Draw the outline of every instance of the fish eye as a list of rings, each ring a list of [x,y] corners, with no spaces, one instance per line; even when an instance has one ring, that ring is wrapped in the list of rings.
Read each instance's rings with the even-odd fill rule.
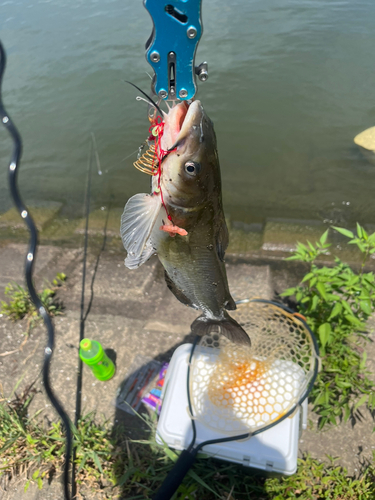
[[[185,170],[188,174],[192,176],[196,176],[200,171],[201,169],[201,165],[198,163],[193,161],[189,161],[185,163]]]

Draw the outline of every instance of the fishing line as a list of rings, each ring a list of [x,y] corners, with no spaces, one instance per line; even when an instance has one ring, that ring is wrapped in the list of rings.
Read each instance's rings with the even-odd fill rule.
[[[86,286],[87,264],[89,219],[91,200],[92,168],[93,158],[95,154],[96,163],[98,170],[98,175],[102,175],[102,171],[100,165],[100,161],[94,133],[91,131],[91,139],[89,149],[87,168],[87,178],[84,201],[85,215],[84,247],[83,254],[82,284],[80,310],[80,328],[79,343],[83,340],[85,331],[85,323],[91,309],[94,297],[94,284],[98,268],[101,255],[105,248],[107,236],[107,228],[110,210],[110,205],[108,208],[104,228],[103,242],[97,258],[93,273],[91,280],[90,289],[91,293],[88,305],[85,312],[85,296]],[[75,423],[76,429],[81,418],[82,402],[83,362],[78,354],[78,368],[77,375],[76,398]],[[75,459],[76,457],[76,446],[73,449],[72,474],[72,498],[75,498],[77,492]]]
[[[111,209],[111,203],[107,210],[106,220],[105,221],[103,231],[103,242],[96,260],[90,286],[90,299],[86,311],[85,315],[83,319],[86,320],[91,310],[92,305],[94,298],[94,284],[99,265],[100,259],[102,253],[105,249],[107,238],[107,229],[110,211]]]
[[[54,345],[54,328],[50,317],[37,294],[33,284],[33,271],[37,248],[38,240],[38,232],[34,222],[21,198],[17,184],[17,178],[20,160],[22,153],[22,142],[21,137],[16,127],[7,113],[2,101],[2,96],[1,87],[6,64],[6,55],[2,44],[0,41],[0,119],[10,135],[13,142],[13,149],[9,166],[9,183],[12,199],[20,215],[25,222],[30,232],[30,237],[29,246],[25,261],[25,273],[26,283],[30,297],[38,312],[42,317],[47,330],[47,345],[44,351],[43,378],[43,382],[48,398],[62,420],[65,430],[66,441],[65,450],[65,461],[62,481],[65,500],[70,500],[70,495],[68,486],[69,476],[70,457],[72,450],[72,440],[71,423],[62,405],[54,394],[50,385],[49,374],[50,376],[50,364],[53,353]]]
[[[127,83],[131,85],[135,88],[140,92],[141,92],[143,96],[147,99],[147,102],[156,108],[159,112],[162,118],[164,114],[165,114],[157,104],[153,101],[151,97],[150,97],[141,89],[137,86],[131,82],[124,80]]]
[[[92,131],[91,134],[92,144],[92,148],[94,149],[94,151],[97,167],[97,171],[98,175],[102,175],[103,173],[101,169],[101,167],[99,155],[97,149],[97,145],[95,135]]]
[[[80,325],[79,344],[84,337],[85,323],[84,305],[85,291],[86,271],[87,259],[88,237],[88,229],[90,205],[92,155],[94,146],[93,137],[90,143],[88,162],[87,165],[87,180],[85,194],[85,200],[84,204],[86,208],[85,232],[83,256],[82,283],[80,311]],[[77,386],[76,389],[75,426],[77,429],[79,421],[81,416],[82,394],[82,383],[83,363],[78,354]],[[73,448],[72,471],[72,498],[75,498],[77,492],[76,489],[76,469],[75,465],[76,455],[76,447]]]
[[[121,160],[120,161],[122,162],[134,155],[138,153],[139,153],[140,148],[137,148],[136,150],[125,157]]]

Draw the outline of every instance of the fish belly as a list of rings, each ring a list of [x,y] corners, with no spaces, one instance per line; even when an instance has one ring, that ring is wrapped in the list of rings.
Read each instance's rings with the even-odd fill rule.
[[[230,297],[224,263],[220,261],[214,249],[210,250],[213,246],[212,244],[206,245],[190,245],[188,237],[177,236],[163,241],[157,251],[159,259],[165,269],[168,276],[178,290],[184,295],[191,306],[202,310],[207,316],[218,318],[222,316],[224,305]]]

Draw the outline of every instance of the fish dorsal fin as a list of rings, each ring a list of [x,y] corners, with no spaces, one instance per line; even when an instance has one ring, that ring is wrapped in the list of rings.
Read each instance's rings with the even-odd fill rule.
[[[132,259],[141,258],[145,248],[159,214],[160,210],[162,206],[160,196],[141,193],[135,195],[129,199],[125,207],[121,220],[121,236],[124,247],[128,251],[128,256]]]
[[[228,246],[229,242],[229,236],[228,229],[224,218],[222,222],[220,225],[216,235],[216,248],[218,256],[221,261],[224,261],[225,252]]]

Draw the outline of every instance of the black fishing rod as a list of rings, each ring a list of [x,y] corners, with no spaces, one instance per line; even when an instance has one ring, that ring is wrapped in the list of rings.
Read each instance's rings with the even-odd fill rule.
[[[38,242],[38,232],[35,224],[26,206],[23,202],[20,195],[17,184],[17,178],[22,151],[22,142],[21,137],[16,127],[7,112],[2,101],[2,82],[6,64],[6,55],[2,44],[0,41],[0,119],[10,135],[13,142],[13,149],[9,166],[8,174],[10,191],[15,205],[21,217],[25,222],[30,233],[29,247],[26,255],[25,264],[25,275],[27,288],[31,299],[42,318],[47,329],[47,345],[44,350],[43,379],[45,390],[50,401],[62,420],[65,430],[66,441],[64,470],[62,479],[64,495],[64,500],[71,500],[68,484],[69,478],[70,460],[72,449],[72,440],[71,423],[69,418],[62,405],[54,394],[50,385],[49,375],[50,373],[50,364],[53,353],[54,345],[54,327],[50,317],[37,294],[33,284],[33,272]]]

